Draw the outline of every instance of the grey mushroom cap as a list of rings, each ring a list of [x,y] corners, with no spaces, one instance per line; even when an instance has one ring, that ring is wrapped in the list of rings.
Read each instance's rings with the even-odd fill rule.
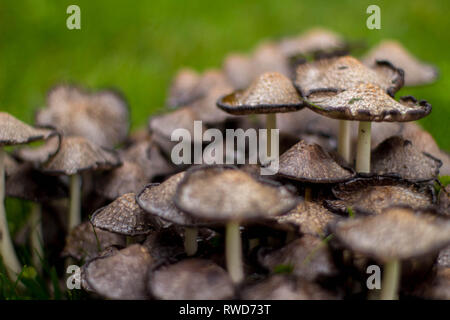
[[[379,175],[390,174],[397,174],[404,179],[417,182],[429,181],[436,178],[439,174],[439,169],[442,164],[442,162],[429,154],[421,152],[408,140],[406,140],[399,136],[393,136],[380,144],[372,151],[371,160],[371,171]]]
[[[227,272],[222,268],[211,261],[202,259],[188,259],[177,263],[159,268],[152,273],[148,282],[150,291],[155,298],[165,300],[216,300],[231,299],[234,295],[234,286]]]
[[[178,71],[174,77],[170,86],[167,102],[168,105],[172,107],[176,107],[185,105],[191,102],[196,98],[193,94],[193,90],[196,86],[200,80],[200,76],[195,70],[188,68],[183,68]]]
[[[5,112],[0,112],[0,146],[6,146],[26,144],[35,141],[41,140],[45,140],[57,134],[56,130],[45,128],[36,128],[29,125],[17,119],[11,115]]]
[[[121,162],[116,152],[112,150],[105,149],[81,137],[75,137],[71,136],[62,138],[60,147],[57,153],[54,155],[43,165],[42,170],[46,173],[52,174],[71,175],[77,174],[84,171],[107,170],[120,166]]]
[[[200,166],[189,169],[179,185],[174,200],[176,205],[179,209],[188,213],[197,218],[219,222],[236,221],[243,222],[285,214],[296,206],[298,199],[290,188],[269,180],[257,179],[251,175],[232,166]]]
[[[235,89],[239,90],[244,89],[250,85],[254,75],[254,68],[251,59],[247,55],[234,53],[235,54],[229,54],[225,59],[223,64],[223,68],[224,72],[228,79]]]
[[[448,185],[444,188],[441,188],[439,195],[439,205],[438,205],[440,212],[450,216],[450,185]]]
[[[186,256],[182,237],[180,233],[177,229],[172,226],[167,226],[167,227],[149,234],[143,244],[147,248],[155,263],[155,265],[159,265],[163,264],[172,263]]]
[[[108,148],[112,148],[116,145],[124,141],[128,133],[129,127],[129,110],[126,102],[120,93],[113,90],[103,90],[94,92],[90,92],[79,87],[66,85],[58,85],[49,91],[47,99],[47,107],[39,110],[36,114],[36,123],[40,125],[53,125],[65,136],[81,136],[101,146]]]
[[[375,85],[362,83],[345,90],[338,90],[334,88],[328,89],[319,89],[310,93],[305,101],[308,108],[318,113],[331,118],[346,120],[367,121],[405,122],[417,120],[426,116],[430,113],[432,108],[430,104],[424,100],[418,101],[413,97],[409,96],[401,97],[398,102],[390,96],[381,88]]]
[[[253,51],[251,56],[251,60],[253,68],[253,79],[267,72],[276,72],[288,76],[290,75],[290,70],[288,60],[281,50],[278,44],[274,42],[263,42],[256,47]]]
[[[393,260],[404,260],[422,256],[433,252],[437,252],[441,249],[450,244],[450,220],[434,214],[428,213],[415,213],[412,209],[404,207],[393,207],[385,210],[380,214],[343,220],[338,222],[333,228],[333,232],[339,241],[345,246],[358,253],[372,257],[381,261],[386,262]]]
[[[241,91],[237,91],[231,94],[224,96],[217,101],[217,106],[226,112],[237,115],[269,113],[290,112],[299,110],[304,107],[303,101],[290,80],[285,76],[276,72],[269,72],[263,74],[254,80],[250,86],[245,90]]]
[[[146,284],[149,271],[153,263],[151,256],[146,248],[138,244],[134,244],[111,255],[94,259],[89,262],[84,269],[86,282],[91,290],[104,297],[110,299],[138,300],[149,299]]]
[[[355,176],[355,172],[349,168],[345,168],[336,162],[333,157],[320,146],[316,144],[308,144],[304,141],[300,141],[280,156],[279,163],[279,168],[278,175],[303,182],[318,183],[334,183],[346,181],[354,177]]]
[[[50,159],[54,155],[59,151],[62,136],[58,134],[49,138],[45,141],[43,145],[36,147],[25,146],[19,147],[14,151],[14,156],[23,161],[35,163],[37,165],[44,163]]]
[[[136,195],[133,193],[128,193],[121,196],[108,205],[95,211],[90,220],[93,226],[110,232],[128,236],[135,236],[149,233],[151,231],[160,227],[160,225],[155,218],[147,215],[136,202],[135,199]]]

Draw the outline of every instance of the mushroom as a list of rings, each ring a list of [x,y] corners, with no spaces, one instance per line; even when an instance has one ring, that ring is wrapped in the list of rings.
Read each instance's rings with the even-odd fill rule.
[[[246,55],[235,53],[227,55],[223,63],[223,69],[225,74],[227,78],[236,90],[240,90],[244,89],[250,85],[253,79],[254,75],[254,69],[251,58]]]
[[[427,213],[416,214],[412,209],[401,207],[385,209],[381,214],[344,220],[337,223],[333,229],[336,238],[346,247],[350,248],[354,251],[372,257],[385,264],[380,299],[387,300],[396,299],[400,279],[401,261],[424,255],[431,252],[437,252],[450,243],[450,220]]]
[[[167,300],[220,300],[229,299],[234,296],[234,286],[229,276],[225,270],[211,261],[202,259],[187,259],[180,262],[168,266],[164,266],[154,271],[150,276],[148,282],[149,289],[152,295],[158,299]]]
[[[252,80],[267,72],[276,72],[288,77],[290,73],[288,61],[285,56],[280,49],[277,43],[273,42],[263,42],[256,47],[253,51],[251,57],[252,66],[253,70],[253,78]]]
[[[244,277],[242,263],[242,253],[240,235],[240,224],[252,220],[277,216],[286,213],[297,205],[297,199],[290,189],[269,180],[256,179],[252,176],[232,166],[202,166],[189,169],[178,187],[174,200],[176,206],[181,210],[188,213],[197,218],[208,220],[212,222],[221,222],[226,224],[226,253],[227,269],[234,284],[242,281]]]
[[[11,146],[25,144],[35,141],[41,140],[45,140],[57,134],[55,131],[49,129],[39,128],[34,128],[26,124],[7,113],[0,112],[0,236],[0,253],[9,276],[13,279],[21,272],[21,266],[14,249],[13,243],[11,239],[7,223],[6,213],[4,205],[5,189],[5,163],[10,163],[7,159],[6,153],[3,148],[6,146]]]
[[[440,192],[439,193],[439,200],[438,205],[440,212],[444,213],[442,214],[450,215],[450,185],[448,185],[444,188],[441,188]]]
[[[81,223],[81,205],[80,201],[81,185],[81,173],[86,171],[105,170],[111,169],[121,164],[118,156],[114,151],[105,149],[81,137],[77,137],[69,136],[62,139],[59,151],[44,164],[42,169],[46,173],[56,175],[65,175],[70,177],[70,191],[69,230],[73,229],[77,225]]]
[[[194,70],[189,68],[183,68],[178,71],[174,77],[170,86],[167,102],[167,106],[174,107],[183,106],[195,100],[195,96],[191,95],[194,89],[198,83],[200,79],[200,75]]]

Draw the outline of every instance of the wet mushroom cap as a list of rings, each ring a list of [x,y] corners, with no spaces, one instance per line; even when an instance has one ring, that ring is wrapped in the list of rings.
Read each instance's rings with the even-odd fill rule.
[[[112,255],[104,257],[100,257],[90,261],[84,269],[86,282],[93,291],[102,296],[111,299],[143,300],[148,298],[146,282],[149,271],[153,261],[146,248],[138,244],[134,244]]]
[[[218,107],[229,113],[237,115],[269,113],[290,112],[303,109],[303,101],[289,79],[285,76],[276,72],[269,72],[263,74],[254,80],[250,86],[245,90],[241,91],[237,91],[231,94],[224,96],[217,101]]]
[[[234,294],[234,288],[231,279],[226,271],[211,261],[202,259],[188,259],[171,265],[162,267],[154,271],[149,278],[149,289],[153,296],[158,299],[169,300],[219,300],[232,298]]]
[[[380,144],[372,151],[371,160],[371,171],[379,175],[388,174],[397,174],[403,178],[412,181],[428,181],[436,178],[439,174],[439,168],[443,165],[441,161],[426,153],[424,153],[417,149],[409,140],[405,140],[399,136],[393,136]]]
[[[385,262],[395,259],[403,260],[421,256],[433,252],[437,252],[450,243],[450,220],[436,215],[426,213],[418,214],[411,209],[402,207],[396,208],[389,208],[377,215],[371,215],[364,217],[360,217],[339,221],[333,228],[333,232],[339,241],[352,250],[362,254],[370,256]]]
[[[214,221],[245,221],[271,217],[286,213],[295,207],[298,201],[291,189],[269,180],[256,179],[249,174],[230,166],[203,166],[190,169],[180,183],[175,196],[175,203],[178,208],[198,218]]]
[[[362,83],[346,90],[328,89],[319,89],[310,93],[306,100],[306,105],[313,111],[331,118],[347,120],[368,121],[404,122],[418,120],[428,115],[431,111],[431,105],[424,100],[418,101],[411,96],[401,97],[399,103],[391,97],[386,92],[376,85]]]
[[[316,144],[309,144],[304,141],[300,141],[280,156],[279,163],[279,168],[278,175],[299,181],[315,183],[335,183],[345,181],[352,178],[356,175],[351,169],[343,167],[337,163],[329,153],[322,149],[322,147]]]

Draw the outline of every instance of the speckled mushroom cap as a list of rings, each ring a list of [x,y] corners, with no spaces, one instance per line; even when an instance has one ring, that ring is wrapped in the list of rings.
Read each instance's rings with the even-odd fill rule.
[[[308,97],[311,93],[320,89],[327,89],[346,90],[361,84],[372,84],[377,86],[392,96],[403,86],[403,72],[388,62],[384,61],[379,61],[373,68],[369,68],[364,65],[357,59],[349,56],[335,58],[323,59],[310,63],[300,64],[296,70],[296,75],[295,84],[304,97]]]
[[[439,168],[443,165],[441,161],[426,153],[419,151],[409,140],[405,140],[399,136],[394,136],[379,144],[372,152],[371,159],[371,171],[379,175],[388,174],[397,174],[404,179],[417,182],[428,181],[436,178],[439,173]]]
[[[144,300],[148,298],[147,288],[146,288],[148,273],[153,262],[151,257],[146,248],[138,244],[134,244],[111,255],[94,259],[88,263],[84,269],[84,275],[87,283],[91,290],[104,297],[110,299]]]
[[[46,125],[55,126],[64,136],[81,136],[103,147],[111,148],[124,141],[128,133],[129,125],[129,112],[127,104],[122,96],[117,92],[110,90],[103,90],[95,92],[89,92],[79,87],[66,85],[60,85],[55,87],[48,93],[47,102],[47,107],[36,112],[36,123],[40,125]]]
[[[261,75],[253,81],[251,85],[244,91],[235,91],[234,93],[224,96],[217,101],[218,107],[229,113],[237,115],[269,113],[290,112],[300,110],[303,106],[303,101],[289,79],[285,76],[276,72],[269,72]]]
[[[444,188],[441,188],[439,195],[439,211],[443,213],[450,216],[450,185],[448,185]]]
[[[234,292],[234,286],[227,272],[222,268],[211,261],[202,259],[188,259],[180,262],[157,269],[151,275],[148,282],[150,292],[155,298],[165,300],[220,300],[233,298]]]
[[[221,222],[232,221],[246,221],[277,216],[286,213],[295,207],[298,201],[291,189],[269,180],[256,179],[251,175],[232,166],[200,166],[189,169],[179,185],[174,200],[176,205],[179,209],[188,213],[197,218]]]
[[[137,203],[147,212],[157,216],[167,221],[184,226],[198,226],[207,224],[206,222],[195,218],[178,209],[175,205],[173,201],[178,186],[180,182],[185,176],[185,172],[181,172],[172,176],[160,184],[151,184],[146,186],[137,196]]]
[[[437,252],[450,243],[450,220],[434,215],[427,213],[417,214],[412,209],[401,207],[389,208],[377,215],[347,219],[338,222],[333,228],[333,232],[339,241],[345,246],[359,253],[370,256],[385,262],[395,259],[403,260],[421,256],[431,252]]]
[[[368,121],[404,122],[418,120],[428,115],[431,111],[431,105],[424,100],[418,101],[413,97],[409,96],[401,97],[399,102],[392,98],[382,89],[375,85],[362,83],[346,90],[324,89],[320,89],[311,93],[305,101],[307,106],[313,111],[331,118],[347,120]]]
[[[300,141],[280,156],[279,163],[279,168],[278,175],[300,181],[314,183],[335,183],[345,181],[354,177],[355,173],[349,168],[345,168],[338,164],[329,153],[325,151],[318,144],[308,144],[304,141]]]
[[[26,162],[31,162],[39,165],[47,161],[51,157],[57,153],[59,149],[61,141],[61,135],[58,134],[47,139],[43,145],[36,147],[25,146],[19,147],[14,151],[14,155],[19,159]]]
[[[50,174],[56,174],[73,175],[84,171],[99,170],[107,170],[119,166],[121,163],[119,158],[115,151],[105,149],[81,137],[75,137],[69,136],[62,139],[59,151],[46,162],[43,166],[43,171]]]
[[[253,79],[254,73],[252,62],[250,58],[247,55],[234,53],[228,55],[225,59],[223,65],[223,69],[225,74],[227,78],[235,89],[240,90],[247,88],[251,83]]]
[[[438,72],[436,67],[420,61],[410,53],[398,42],[394,40],[384,40],[368,52],[362,60],[366,65],[371,66],[376,63],[377,60],[387,60],[394,64],[395,66],[404,70],[405,76],[405,85],[407,86],[422,85],[434,82],[438,76]]]
[[[54,130],[50,129],[42,128],[36,128],[29,125],[17,119],[11,115],[5,112],[0,112],[0,146],[4,146],[26,144],[35,141],[41,140],[45,140],[57,134]]]
[[[169,91],[168,95],[167,104],[172,107],[182,106],[188,104],[196,98],[193,95],[193,90],[198,83],[200,79],[200,75],[194,70],[190,68],[182,68],[177,72],[172,81]]]
[[[367,178],[356,178],[332,188],[333,193],[338,200],[328,200],[324,201],[325,207],[334,212],[342,214],[347,214],[349,208],[357,212],[364,213],[380,213],[385,209],[392,206],[406,205],[416,209],[428,207],[434,204],[436,200],[433,188],[428,185],[420,185],[408,182],[397,178],[378,176]]]
[[[119,197],[108,205],[95,211],[90,220],[93,226],[107,231],[128,236],[134,236],[146,234],[155,229],[160,227],[158,221],[153,217],[147,215],[136,202],[134,193],[128,193]]]
[[[95,183],[97,193],[110,200],[118,198],[118,197],[127,193],[138,193],[148,182],[144,170],[137,164],[127,161],[123,161],[121,166],[110,171],[105,172],[96,178]]]

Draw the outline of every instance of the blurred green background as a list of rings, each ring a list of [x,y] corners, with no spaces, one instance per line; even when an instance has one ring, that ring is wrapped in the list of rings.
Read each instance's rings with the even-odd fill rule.
[[[63,81],[80,83],[91,88],[116,87],[125,93],[132,109],[133,128],[143,126],[151,113],[163,107],[169,81],[179,67],[188,66],[201,70],[212,67],[220,67],[224,56],[231,51],[248,51],[263,39],[295,34],[314,26],[324,26],[342,34],[350,40],[365,40],[370,47],[385,37],[398,39],[417,56],[438,66],[441,72],[440,80],[431,86],[403,89],[399,94],[412,94],[433,104],[433,113],[421,122],[434,136],[442,148],[450,150],[450,138],[447,127],[450,114],[450,24],[449,19],[450,1],[427,0],[393,1],[308,1],[288,0],[216,1],[198,0],[182,1],[54,0],[0,0],[0,107],[26,121],[31,122],[34,108],[44,105],[46,92],[52,85]],[[81,7],[81,30],[67,30],[66,25],[66,7],[74,3]],[[366,9],[372,3],[381,7],[381,30],[367,30],[366,25]]]

